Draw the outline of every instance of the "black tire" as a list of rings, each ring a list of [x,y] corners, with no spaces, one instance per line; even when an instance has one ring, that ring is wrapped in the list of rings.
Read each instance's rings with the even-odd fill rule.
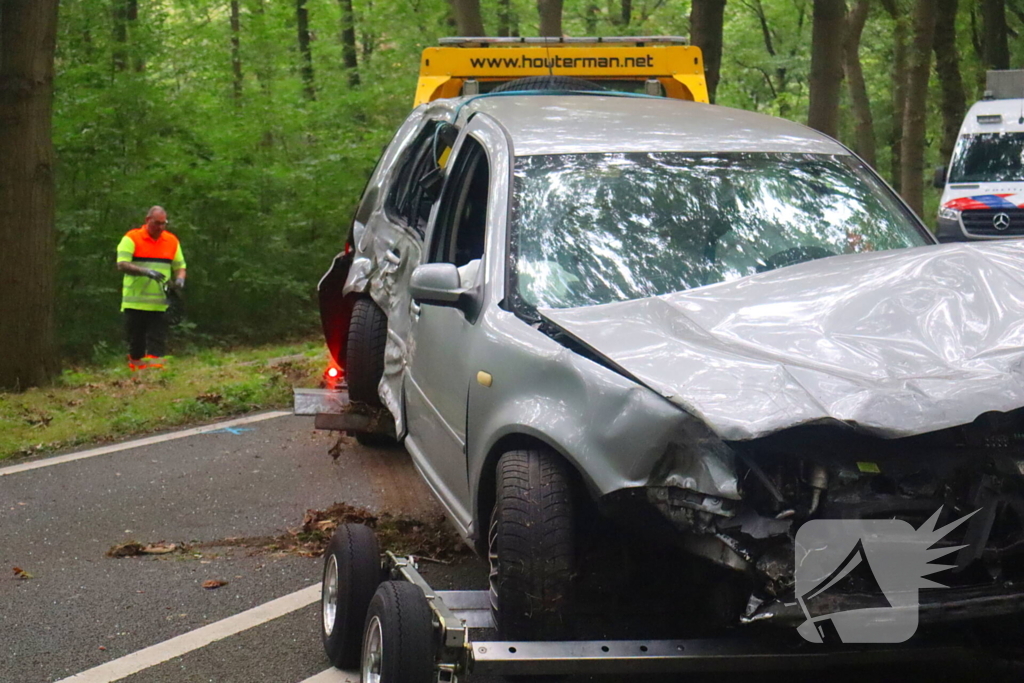
[[[430,607],[421,589],[411,583],[395,581],[386,581],[381,584],[374,595],[368,610],[364,631],[362,658],[360,668],[362,682],[368,679],[367,673],[379,674],[381,683],[430,683],[434,677],[435,641]],[[375,633],[382,644],[378,657],[372,658]]]
[[[360,298],[354,303],[348,333],[346,355],[346,378],[350,399],[376,407],[382,406],[378,391],[384,368],[384,354],[387,335],[387,317],[381,308],[370,298]]]
[[[490,91],[495,93],[512,91],[533,90],[587,91],[608,91],[604,87],[593,82],[578,78],[563,76],[531,76],[508,81]]]
[[[371,600],[381,580],[381,569],[379,545],[373,531],[363,525],[347,524],[338,527],[328,546],[325,557],[322,588],[320,630],[325,651],[332,664],[338,668],[351,669],[358,665],[360,656],[364,622]],[[334,596],[330,594],[329,573],[335,571],[337,575],[334,584]],[[332,601],[336,608],[332,619],[328,611],[328,606]]]
[[[573,496],[574,487],[569,465],[550,449],[511,450],[498,460],[496,477],[497,495],[489,532],[490,589],[492,611],[500,636],[508,640],[561,640],[568,636],[567,608],[571,600],[571,586],[576,564],[576,536]]]

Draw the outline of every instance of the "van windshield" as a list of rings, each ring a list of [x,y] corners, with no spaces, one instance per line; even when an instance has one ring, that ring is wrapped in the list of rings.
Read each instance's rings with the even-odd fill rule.
[[[961,136],[954,151],[952,165],[949,176],[949,183],[972,183],[1024,181],[1024,133],[985,133]]]
[[[805,154],[733,153],[598,153],[517,157],[515,169],[512,236],[514,292],[523,305],[542,308],[570,308],[655,296],[735,279],[809,260],[847,253],[913,247],[930,243],[911,215],[855,157]]]

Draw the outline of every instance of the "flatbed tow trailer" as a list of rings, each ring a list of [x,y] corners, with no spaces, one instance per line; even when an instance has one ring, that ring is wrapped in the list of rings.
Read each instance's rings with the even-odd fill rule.
[[[470,674],[518,676],[584,674],[617,675],[720,672],[808,670],[867,664],[961,662],[979,658],[979,653],[958,643],[914,639],[914,643],[831,647],[804,642],[793,633],[792,638],[739,636],[725,638],[552,641],[508,641],[485,639],[495,632],[489,590],[434,590],[418,571],[416,559],[380,551],[372,530],[360,525],[342,525],[335,534],[325,556],[321,606],[322,637],[329,658],[339,668],[359,668],[362,681],[459,683]],[[335,389],[295,389],[294,413],[314,416],[317,429],[355,433],[372,428],[371,434],[388,434],[386,423],[353,408],[343,384]],[[380,601],[371,597],[388,592],[403,596],[404,603]],[[389,643],[399,633],[400,647]],[[418,602],[420,609],[410,609],[409,601]]]

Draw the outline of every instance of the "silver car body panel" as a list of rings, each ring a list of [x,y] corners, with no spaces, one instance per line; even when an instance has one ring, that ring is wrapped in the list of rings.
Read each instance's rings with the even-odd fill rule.
[[[420,106],[409,116],[386,149],[369,182],[352,228],[353,262],[342,294],[367,293],[388,316],[388,333],[385,350],[384,373],[378,390],[381,400],[394,417],[396,434],[400,436],[405,432],[403,404],[401,394],[408,352],[407,341],[409,335],[411,299],[406,286],[411,273],[420,262],[422,241],[419,235],[409,228],[394,221],[386,209],[387,195],[398,167],[398,162],[427,122],[431,120],[450,120],[451,108],[443,103]]]
[[[527,155],[600,152],[663,151],[690,152],[756,152],[848,154],[848,150],[833,140],[809,128],[793,122],[726,107],[662,98],[645,98],[613,96],[532,95],[499,97],[465,98],[465,108],[491,114],[508,130],[517,156]]]
[[[390,145],[366,192],[374,208],[354,227],[355,258],[344,292],[367,292],[388,314],[389,330],[381,394],[417,466],[464,537],[478,538],[496,455],[525,438],[549,445],[573,464],[594,497],[634,487],[672,487],[710,496],[705,505],[739,497],[733,453],[721,439],[752,438],[803,420],[856,418],[861,426],[891,435],[969,419],[976,396],[987,397],[994,409],[1024,406],[1024,389],[1012,382],[1022,339],[1014,339],[1024,292],[1011,273],[1024,265],[1024,255],[1002,244],[980,252],[932,249],[827,259],[681,294],[576,310],[544,311],[549,318],[599,351],[593,360],[528,324],[504,307],[513,161],[516,155],[635,150],[788,152],[850,154],[839,144],[798,124],[725,108],[646,98],[521,95],[440,100],[415,111]],[[480,300],[480,315],[470,322],[458,309],[412,303],[407,280],[425,252],[423,239],[388,219],[383,203],[400,158],[427,117],[453,121],[462,127],[451,158],[457,160],[468,134],[483,145],[491,168],[484,258],[459,270]],[[881,422],[891,407],[871,407],[876,399],[907,401],[940,384],[948,389],[926,414],[905,414],[901,424]],[[961,393],[944,379],[951,368],[972,377]],[[825,408],[816,397],[841,395],[845,398]],[[429,245],[438,211],[435,205],[425,235]],[[925,316],[942,323],[928,336]],[[997,390],[981,387],[988,379],[1002,383]],[[893,351],[873,349],[871,339]]]
[[[724,440],[752,439],[801,424],[835,420],[883,438],[905,437],[968,423],[987,411],[1007,411],[1024,406],[1024,247],[1019,242],[981,245],[955,244],[830,257],[687,292],[586,308],[540,311],[545,316],[680,407],[700,418]]]

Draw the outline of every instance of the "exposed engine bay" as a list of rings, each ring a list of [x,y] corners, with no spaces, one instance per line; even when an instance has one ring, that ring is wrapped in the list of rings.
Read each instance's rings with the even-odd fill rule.
[[[888,440],[862,434],[841,425],[804,425],[748,442],[716,443],[712,436],[692,442],[704,449],[698,476],[680,476],[696,454],[673,454],[668,465],[675,473],[656,473],[640,501],[636,492],[605,501],[632,509],[645,503],[670,525],[682,549],[740,577],[749,589],[749,599],[736,605],[738,613],[729,617],[747,622],[768,621],[790,624],[804,620],[794,594],[795,537],[802,524],[815,519],[872,520],[899,519],[920,530],[938,511],[937,528],[970,514],[964,523],[936,543],[936,547],[964,546],[944,556],[942,565],[953,567],[930,577],[953,590],[941,592],[947,608],[961,598],[983,602],[976,616],[1010,613],[1021,608],[1021,599],[989,601],[993,594],[1017,594],[1024,575],[1024,411],[985,414],[971,424],[907,438]],[[856,609],[860,600],[878,588],[852,574],[838,589],[840,609]],[[723,495],[700,493],[714,488]]]

